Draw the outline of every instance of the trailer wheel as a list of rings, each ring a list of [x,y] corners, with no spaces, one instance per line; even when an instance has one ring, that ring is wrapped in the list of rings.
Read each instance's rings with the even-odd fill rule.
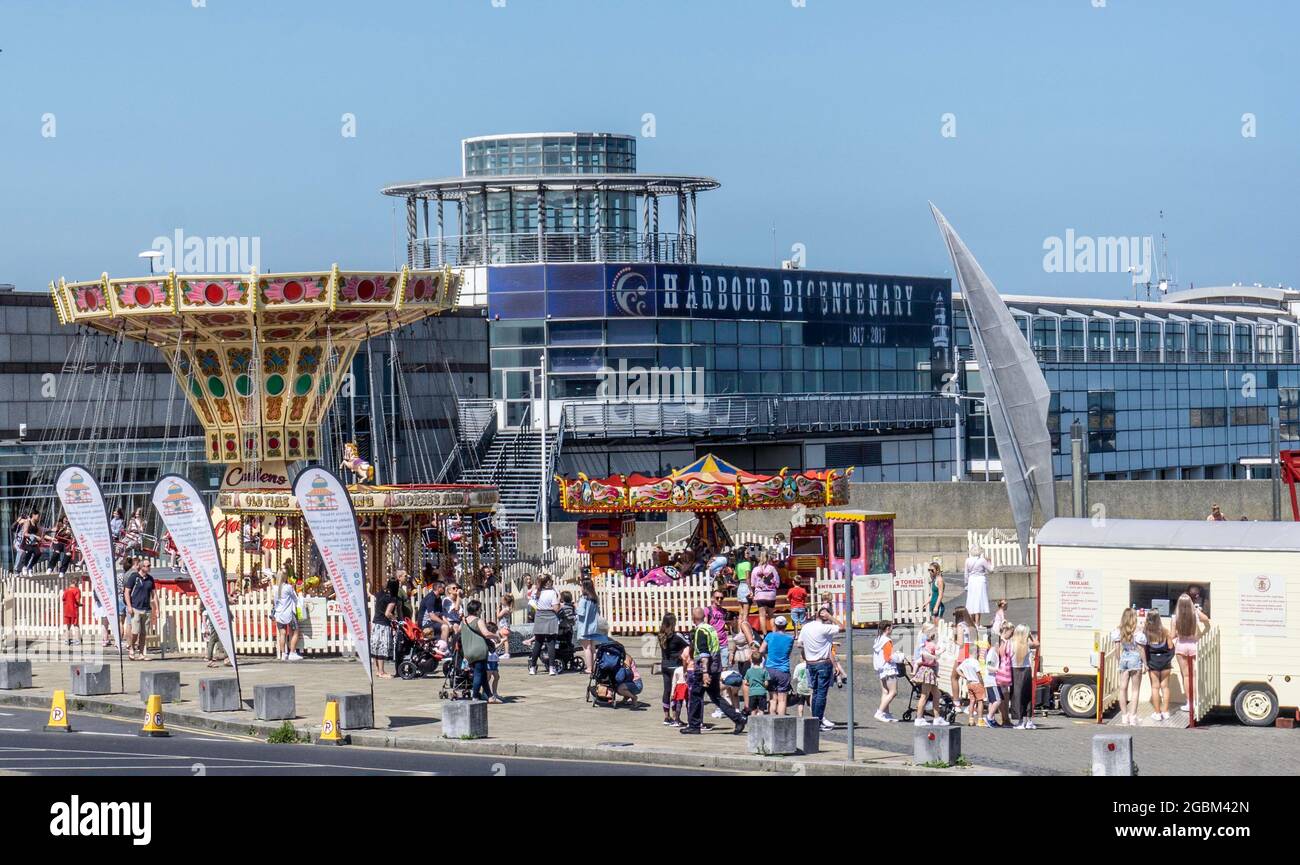
[[[1066,682],[1061,685],[1058,699],[1062,712],[1072,718],[1092,718],[1096,717],[1097,697],[1094,682]]]
[[[1273,725],[1279,713],[1278,699],[1272,689],[1264,685],[1250,684],[1241,687],[1234,697],[1233,708],[1238,720],[1244,725],[1260,727]]]

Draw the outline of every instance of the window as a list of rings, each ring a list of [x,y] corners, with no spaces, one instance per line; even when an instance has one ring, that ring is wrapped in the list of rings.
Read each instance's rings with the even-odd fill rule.
[[[1226,408],[1194,408],[1189,410],[1189,427],[1194,428],[1201,428],[1222,427],[1226,426]]]
[[[1115,452],[1116,448],[1116,416],[1114,391],[1088,391],[1088,413],[1089,453]]]
[[[1053,455],[1061,453],[1061,405],[1060,394],[1055,392],[1051,394],[1047,419],[1047,427],[1051,437]]]
[[[1279,388],[1279,412],[1280,434],[1281,439],[1291,441],[1300,440],[1300,388]]]
[[[1258,405],[1250,406],[1235,406],[1232,411],[1232,426],[1265,425],[1269,424],[1268,410],[1266,406]]]

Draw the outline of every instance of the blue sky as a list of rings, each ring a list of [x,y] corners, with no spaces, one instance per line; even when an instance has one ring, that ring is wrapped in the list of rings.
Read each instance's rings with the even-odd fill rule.
[[[1194,0],[1087,0],[808,0],[802,9],[785,0],[554,0],[371,0],[207,0],[203,9],[186,0],[3,0],[0,26],[0,281],[39,291],[52,278],[143,273],[137,254],[161,234],[260,236],[264,270],[392,266],[397,213],[378,191],[385,183],[460,172],[459,139],[496,132],[573,129],[639,133],[643,113],[655,114],[657,136],[638,143],[641,170],[712,174],[724,187],[700,198],[700,257],[703,262],[764,266],[772,263],[773,223],[781,258],[795,242],[806,244],[809,268],[946,276],[951,268],[925,202],[939,204],[1003,292],[1122,297],[1130,291],[1126,273],[1044,273],[1046,237],[1168,234],[1171,263],[1181,284],[1297,283],[1295,203],[1300,199],[1300,65],[1295,48],[1300,3]],[[342,114],[356,115],[357,137],[340,135]],[[1243,113],[1256,116],[1256,137],[1242,137]],[[956,138],[940,134],[945,113],[956,115]],[[56,137],[41,135],[45,114],[54,114]]]

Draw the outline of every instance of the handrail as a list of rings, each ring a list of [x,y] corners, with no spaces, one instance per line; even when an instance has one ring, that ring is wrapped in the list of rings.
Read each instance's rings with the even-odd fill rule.
[[[767,394],[725,394],[690,400],[631,400],[616,402],[600,400],[565,400],[562,412],[571,428],[570,436],[593,437],[660,435],[739,435],[767,432],[783,433],[907,427],[933,427],[951,422],[954,410],[952,402],[931,393],[907,393],[805,394],[778,396]]]
[[[642,233],[635,230],[610,229],[597,232],[495,232],[414,238],[407,244],[408,262],[421,267],[496,265],[542,262],[564,263],[569,262],[626,261],[688,264],[696,262],[696,236],[689,233]]]

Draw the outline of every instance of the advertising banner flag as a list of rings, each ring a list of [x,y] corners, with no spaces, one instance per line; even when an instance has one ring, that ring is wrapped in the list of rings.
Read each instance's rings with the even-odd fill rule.
[[[182,566],[192,581],[216,634],[232,664],[237,666],[224,571],[212,523],[199,492],[189,481],[175,474],[162,476],[154,487],[151,498],[177,550]]]
[[[303,469],[295,478],[293,491],[335,591],[336,598],[356,648],[357,656],[373,685],[369,641],[369,627],[366,586],[363,576],[364,565],[356,515],[346,487],[331,471],[318,466]]]
[[[64,468],[55,482],[56,492],[69,522],[77,548],[80,552],[96,599],[108,619],[113,640],[121,646],[121,624],[118,613],[119,601],[112,539],[106,505],[97,481],[89,469],[75,464]]]

